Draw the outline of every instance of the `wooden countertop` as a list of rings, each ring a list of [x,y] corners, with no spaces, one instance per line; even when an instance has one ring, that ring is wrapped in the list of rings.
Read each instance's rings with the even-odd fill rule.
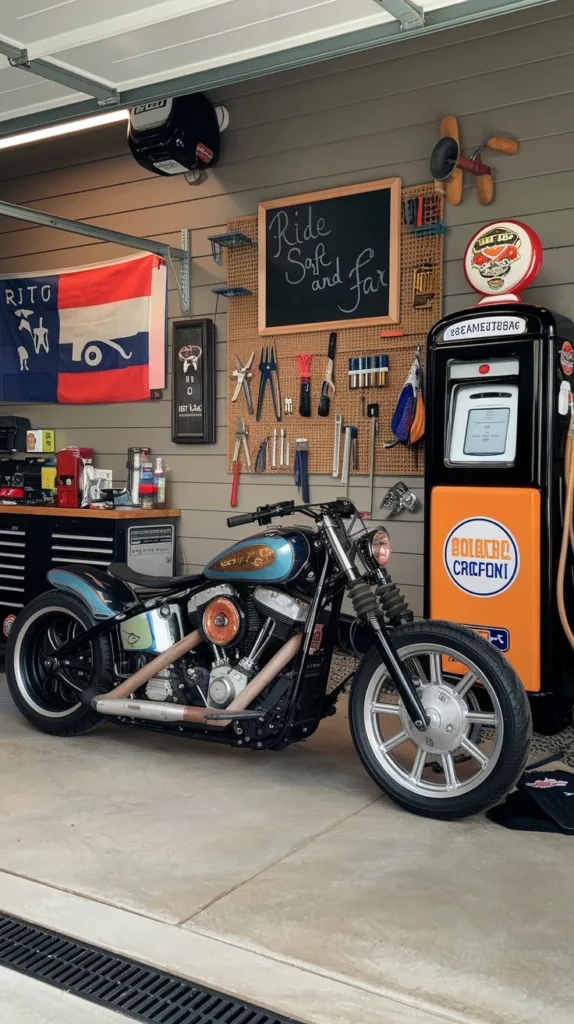
[[[0,505],[0,514],[4,513],[16,515],[41,515],[80,518],[94,518],[118,520],[123,519],[138,519],[179,518],[181,513],[179,509],[159,509],[146,510],[124,507],[111,510],[103,510],[84,508],[63,508],[52,506]]]

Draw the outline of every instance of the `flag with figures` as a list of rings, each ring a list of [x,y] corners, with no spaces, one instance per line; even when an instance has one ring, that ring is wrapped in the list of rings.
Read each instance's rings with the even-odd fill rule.
[[[145,400],[150,397],[150,390],[165,387],[166,357],[166,318],[167,278],[165,262],[157,256],[144,254],[110,263],[46,274],[25,274],[0,277],[0,401],[54,403],[101,403]]]

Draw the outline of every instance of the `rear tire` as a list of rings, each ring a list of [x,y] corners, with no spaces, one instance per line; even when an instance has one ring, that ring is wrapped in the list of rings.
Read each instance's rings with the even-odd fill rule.
[[[96,728],[103,721],[101,716],[78,699],[81,690],[91,686],[104,692],[113,686],[113,658],[109,638],[97,638],[80,647],[69,659],[70,665],[62,665],[53,670],[50,665],[51,652],[77,634],[94,626],[94,620],[84,604],[72,595],[52,590],[36,598],[18,615],[9,634],[6,651],[6,672],[9,691],[14,702],[23,716],[41,731],[54,735],[73,736],[84,734]]]
[[[513,787],[526,765],[532,733],[532,721],[526,692],[512,666],[493,646],[469,629],[450,622],[422,621],[393,630],[390,638],[410,677],[417,680],[417,689],[432,722],[428,729],[420,732],[412,725],[375,648],[371,649],[361,663],[351,689],[349,711],[352,738],[364,766],[379,787],[399,805],[416,814],[441,819],[458,819],[484,811],[504,797]],[[463,677],[448,671],[449,662],[461,661],[467,670]]]

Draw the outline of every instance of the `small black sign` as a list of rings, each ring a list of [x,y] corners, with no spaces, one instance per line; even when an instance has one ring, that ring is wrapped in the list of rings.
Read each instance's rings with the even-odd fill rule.
[[[208,319],[176,321],[173,326],[172,345],[173,388],[172,393],[172,440],[177,443],[213,443],[215,439],[215,332],[213,322]]]
[[[262,203],[259,207],[259,331],[264,334],[390,323],[396,323],[399,318],[400,279],[400,218],[401,184],[398,177]]]

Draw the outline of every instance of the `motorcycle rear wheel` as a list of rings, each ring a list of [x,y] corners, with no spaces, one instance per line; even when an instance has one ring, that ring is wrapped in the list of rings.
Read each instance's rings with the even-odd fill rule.
[[[392,631],[392,642],[410,677],[414,680],[431,722],[425,731],[418,731],[410,720],[375,647],[364,657],[353,682],[349,702],[349,717],[354,744],[364,766],[378,786],[395,802],[415,814],[441,819],[459,819],[484,811],[504,797],[512,788],[526,765],[532,732],[532,720],[527,696],[514,669],[493,646],[469,629],[446,621],[419,621]]]
[[[102,722],[102,717],[79,700],[80,692],[89,686],[94,686],[103,691],[111,688],[113,679],[113,660],[109,639],[98,638],[80,646],[69,658],[59,662],[55,656],[57,648],[95,624],[84,604],[73,596],[57,591],[50,591],[35,598],[18,616],[8,636],[6,655],[6,672],[8,687],[14,702],[23,716],[40,730],[53,735],[74,736],[90,732]]]

